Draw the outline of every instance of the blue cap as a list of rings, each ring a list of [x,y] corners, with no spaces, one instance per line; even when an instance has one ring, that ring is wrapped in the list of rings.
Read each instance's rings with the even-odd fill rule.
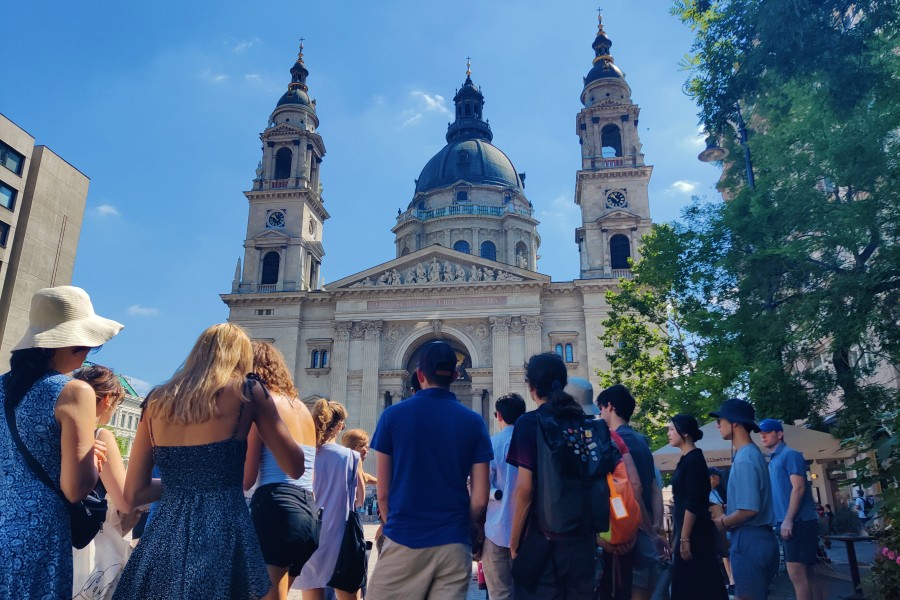
[[[755,411],[752,405],[746,401],[736,398],[732,398],[725,401],[718,411],[707,413],[712,417],[725,419],[734,423],[742,423],[751,431],[759,431],[755,417]]]
[[[781,421],[774,419],[769,418],[762,420],[759,424],[759,429],[763,432],[772,432],[779,431],[783,432],[783,426]]]

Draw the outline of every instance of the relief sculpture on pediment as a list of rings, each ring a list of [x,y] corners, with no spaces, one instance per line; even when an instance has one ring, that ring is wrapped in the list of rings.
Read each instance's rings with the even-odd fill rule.
[[[515,275],[503,270],[495,270],[488,267],[481,267],[474,264],[467,268],[462,265],[448,261],[441,262],[436,258],[432,258],[430,262],[422,262],[407,268],[403,274],[396,268],[386,270],[374,276],[368,276],[350,285],[351,288],[372,287],[384,287],[410,285],[418,285],[430,283],[474,283],[499,281],[515,282],[524,281],[523,277]]]

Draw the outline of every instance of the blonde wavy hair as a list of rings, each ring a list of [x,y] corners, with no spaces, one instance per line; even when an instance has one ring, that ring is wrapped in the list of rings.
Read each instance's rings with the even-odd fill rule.
[[[369,437],[365,430],[359,429],[351,429],[344,432],[341,439],[341,442],[344,447],[355,450],[363,446],[369,445]]]
[[[253,369],[253,350],[249,337],[241,327],[228,323],[222,323],[210,327],[201,334],[184,363],[169,381],[153,389],[147,397],[148,416],[179,425],[202,423],[219,416],[217,397],[222,390],[231,388],[246,401],[250,400],[242,395],[245,376]]]
[[[292,401],[299,398],[299,394],[293,383],[291,376],[282,354],[275,346],[267,342],[253,341],[253,372],[263,380],[270,391],[286,396]]]
[[[321,399],[315,403],[312,413],[316,431],[316,440],[317,446],[321,446],[324,442],[339,425],[346,421],[348,415],[344,406],[338,402]]]

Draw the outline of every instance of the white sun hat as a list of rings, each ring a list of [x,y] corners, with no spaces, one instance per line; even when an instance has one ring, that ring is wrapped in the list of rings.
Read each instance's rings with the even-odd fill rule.
[[[98,316],[95,312],[89,296],[83,289],[73,286],[60,286],[40,290],[33,296],[29,316],[29,327],[21,341],[16,345],[13,351],[34,348],[60,348],[73,346],[94,347],[101,346],[121,331],[124,326],[118,322]]]

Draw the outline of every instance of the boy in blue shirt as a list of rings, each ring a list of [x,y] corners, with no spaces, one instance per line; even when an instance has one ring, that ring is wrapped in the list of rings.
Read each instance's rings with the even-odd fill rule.
[[[716,525],[723,531],[732,530],[730,558],[735,585],[735,600],[766,600],[770,583],[777,573],[779,552],[772,528],[775,523],[770,480],[766,463],[761,451],[751,440],[750,433],[759,429],[755,421],[755,410],[748,402],[735,398],[726,401],[718,411],[709,414],[716,419],[718,429],[723,439],[732,441],[734,456],[727,489],[728,502],[726,514],[716,519]]]
[[[485,424],[480,415],[461,405],[448,387],[458,376],[455,351],[446,342],[431,342],[422,348],[416,375],[422,389],[409,399],[387,408],[382,414],[371,443],[376,455],[377,477],[377,497],[384,523],[384,543],[367,591],[368,600],[393,600],[401,598],[465,597],[471,572],[473,532],[483,526],[489,491],[489,462],[494,456]],[[471,496],[466,486],[469,476],[471,480]]]

